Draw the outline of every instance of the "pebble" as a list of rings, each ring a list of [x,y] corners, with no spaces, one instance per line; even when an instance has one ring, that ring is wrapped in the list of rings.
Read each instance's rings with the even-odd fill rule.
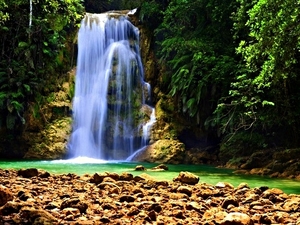
[[[145,224],[220,224],[224,225],[231,224],[247,225],[258,224],[300,224],[300,195],[288,195],[278,189],[268,189],[267,187],[251,188],[245,183],[240,184],[236,189],[230,184],[221,181],[216,185],[201,183],[199,177],[187,172],[181,172],[172,182],[162,181],[156,181],[154,177],[147,175],[134,176],[128,173],[117,174],[108,172],[91,175],[78,176],[74,174],[55,175],[47,172],[33,169],[20,171],[14,170],[0,170],[0,217],[4,224],[100,224],[130,224],[134,225]]]

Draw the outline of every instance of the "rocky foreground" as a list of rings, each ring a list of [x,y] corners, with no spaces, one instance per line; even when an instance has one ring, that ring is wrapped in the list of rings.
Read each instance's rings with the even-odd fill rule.
[[[35,225],[50,224],[150,224],[218,224],[225,225],[233,224],[237,225],[258,224],[300,224],[300,195],[288,195],[277,189],[270,189],[263,187],[250,189],[246,183],[241,184],[236,188],[229,184],[221,182],[215,185],[199,183],[199,177],[187,172],[181,172],[174,182],[157,181],[145,174],[137,176],[127,173],[118,174],[108,173],[79,176],[73,174],[61,175],[52,175],[47,172],[34,169],[18,170],[0,170],[0,224],[31,224]]]

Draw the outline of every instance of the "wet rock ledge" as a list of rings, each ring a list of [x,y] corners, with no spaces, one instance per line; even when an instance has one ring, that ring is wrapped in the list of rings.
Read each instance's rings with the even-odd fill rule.
[[[78,224],[82,225],[99,224],[202,224],[208,225],[213,224],[227,225],[232,224],[238,225],[263,224],[300,224],[300,195],[288,195],[277,189],[270,189],[266,187],[251,188],[245,183],[240,184],[236,189],[231,184],[220,182],[216,186],[199,182],[199,177],[187,172],[181,172],[172,182],[162,181],[157,181],[145,174],[137,176],[127,173],[117,174],[108,172],[99,174],[79,176],[72,174],[56,175],[36,169],[16,170],[0,170],[0,224],[8,225],[13,224],[31,224],[35,225],[50,224]]]

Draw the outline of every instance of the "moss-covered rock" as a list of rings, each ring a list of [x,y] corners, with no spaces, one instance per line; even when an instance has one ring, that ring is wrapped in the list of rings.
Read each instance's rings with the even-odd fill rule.
[[[229,168],[236,169],[236,173],[246,174],[267,175],[273,177],[286,177],[291,178],[300,179],[300,162],[299,164],[300,156],[300,149],[285,149],[287,150],[279,149],[265,149],[257,151],[250,155],[245,157],[239,157],[233,158],[226,163],[225,167]]]
[[[46,93],[48,94],[46,95],[39,94],[32,103],[26,113],[26,126],[22,133],[22,140],[27,144],[23,146],[27,148],[24,158],[33,159],[58,159],[63,158],[66,153],[68,140],[71,130],[72,119],[71,118],[70,113],[72,105],[71,103],[74,92],[74,84],[75,68],[57,81],[57,87],[54,91]]]
[[[71,128],[71,117],[66,117],[64,118],[58,119],[47,125],[43,130],[38,133],[34,132],[27,132],[25,137],[28,141],[30,146],[27,153],[25,154],[24,158],[33,159],[59,159],[63,157],[66,153],[66,149],[68,138],[70,134]]]
[[[177,140],[169,140],[163,139],[165,140],[158,140],[148,147],[134,158],[133,157],[133,161],[141,161],[150,162],[161,163],[176,164],[183,163],[185,155],[185,148],[184,144]]]

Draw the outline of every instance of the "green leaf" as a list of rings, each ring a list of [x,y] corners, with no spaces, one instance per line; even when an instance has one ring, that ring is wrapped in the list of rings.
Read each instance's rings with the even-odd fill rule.
[[[23,85],[27,92],[30,92],[30,86],[26,84],[23,84]]]
[[[22,110],[23,109],[23,105],[17,101],[11,101],[11,106],[12,104],[14,108],[18,111]]]
[[[29,43],[23,42],[22,41],[18,43],[18,47],[22,48],[30,46],[27,44]]]
[[[275,106],[274,102],[272,102],[264,100],[262,103],[262,106],[268,105]]]

